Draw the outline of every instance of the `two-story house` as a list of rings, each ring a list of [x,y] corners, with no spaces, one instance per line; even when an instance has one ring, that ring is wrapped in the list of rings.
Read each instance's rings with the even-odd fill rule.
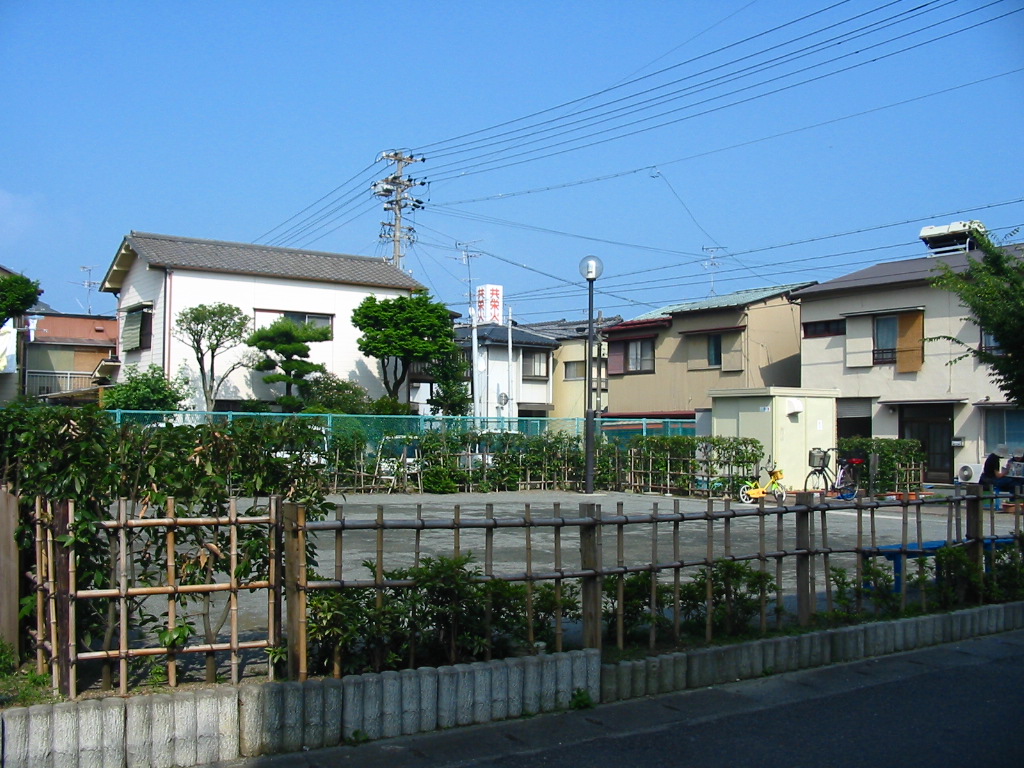
[[[878,264],[796,292],[795,297],[801,303],[803,335],[801,369],[803,384],[837,389],[842,393],[837,402],[837,436],[870,436],[920,439],[927,453],[926,481],[950,482],[961,465],[979,463],[999,442],[1024,447],[1024,413],[1011,405],[991,380],[988,368],[970,357],[954,363],[964,347],[947,339],[952,337],[971,347],[992,343],[970,319],[955,294],[933,287],[939,259],[957,272],[966,268],[968,255],[980,259],[980,252],[970,252],[970,222],[922,229],[922,238],[932,250],[926,257]]]
[[[352,311],[370,294],[386,299],[424,289],[416,280],[381,259],[303,250],[133,232],[123,239],[100,288],[117,295],[120,326],[119,353],[123,366],[156,364],[171,376],[183,369],[195,384],[192,407],[204,408],[193,351],[173,335],[176,318],[186,308],[219,302],[235,305],[252,317],[254,330],[282,317],[332,327],[334,340],[312,344],[310,361],[324,364],[328,371],[365,387],[374,398],[384,394],[376,360],[364,357],[357,347],[358,331],[351,324]],[[262,374],[246,368],[235,371],[219,392],[218,409],[230,409],[247,399],[274,400],[274,392],[262,380]],[[243,345],[226,353],[219,366],[223,370],[249,349]]]
[[[559,342],[559,346],[553,350],[552,371],[553,408],[549,415],[553,418],[584,418],[586,406],[586,363],[587,359],[586,340],[589,323],[586,318],[574,321],[565,319],[524,324],[520,328],[547,336]],[[596,341],[593,348],[592,401],[593,408],[600,413],[607,404],[607,344]],[[621,316],[605,317],[599,313],[594,320],[594,332],[597,339],[602,328],[623,322]]]
[[[24,345],[24,390],[26,395],[45,399],[53,403],[76,403],[97,402],[99,395],[98,385],[102,379],[96,371],[116,354],[117,324],[115,317],[80,314],[66,314],[50,311],[35,313],[31,319]]]
[[[513,325],[509,339],[509,325],[485,323],[476,325],[456,325],[455,330],[455,342],[466,351],[470,366],[470,387],[474,401],[473,416],[489,418],[527,418],[550,417],[553,407],[552,356],[559,343],[550,337]]]
[[[667,306],[603,329],[602,336],[607,342],[608,417],[693,418],[696,411],[711,408],[709,391],[798,386],[800,379],[800,308],[789,300],[794,291],[812,284],[808,282],[748,290]]]

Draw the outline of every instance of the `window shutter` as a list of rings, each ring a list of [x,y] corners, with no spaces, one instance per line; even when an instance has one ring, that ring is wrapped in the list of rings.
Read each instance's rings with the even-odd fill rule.
[[[722,371],[742,371],[744,367],[743,363],[742,340],[740,332],[728,332],[722,334],[722,363],[721,367]]]
[[[846,367],[870,367],[873,363],[873,318],[869,316],[847,317],[846,330]]]
[[[142,312],[136,311],[125,315],[122,328],[122,350],[126,352],[139,349],[141,346]]]
[[[923,311],[901,313],[898,318],[899,334],[897,345],[896,373],[918,372],[923,366],[923,325],[924,315]]]
[[[612,375],[624,374],[625,370],[625,362],[626,346],[627,342],[619,341],[610,341],[608,345],[607,374]]]

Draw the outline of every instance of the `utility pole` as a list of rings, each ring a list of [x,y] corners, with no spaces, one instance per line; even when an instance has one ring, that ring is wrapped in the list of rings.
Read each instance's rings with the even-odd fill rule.
[[[394,164],[396,170],[389,176],[372,184],[373,195],[384,199],[384,210],[392,215],[391,221],[382,221],[381,240],[392,240],[392,255],[389,261],[401,271],[403,254],[402,241],[413,241],[414,229],[402,224],[402,216],[404,208],[415,210],[423,207],[423,201],[412,197],[408,192],[410,188],[426,183],[404,176],[405,168],[411,163],[425,161],[424,157],[415,157],[396,150],[383,152],[379,158]]]

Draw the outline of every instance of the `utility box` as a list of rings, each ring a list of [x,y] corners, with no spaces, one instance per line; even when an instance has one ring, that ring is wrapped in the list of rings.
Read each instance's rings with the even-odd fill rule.
[[[836,446],[836,401],[840,390],[777,387],[750,389],[713,390],[708,393],[712,400],[712,435],[719,436],[754,438],[762,442],[766,461],[770,458],[784,474],[783,483],[789,490],[801,490],[810,469],[808,465],[812,449],[829,449]]]

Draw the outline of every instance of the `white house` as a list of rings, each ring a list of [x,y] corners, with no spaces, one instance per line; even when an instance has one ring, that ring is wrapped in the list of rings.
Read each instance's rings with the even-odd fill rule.
[[[913,438],[921,441],[927,453],[927,481],[950,482],[964,465],[980,463],[996,445],[1024,446],[1024,413],[1008,401],[992,380],[989,369],[972,358],[952,363],[964,351],[962,346],[943,337],[952,337],[973,348],[992,343],[971,320],[955,294],[931,286],[940,260],[958,272],[966,268],[968,255],[981,259],[981,252],[969,253],[969,222],[959,226],[925,228],[920,236],[932,250],[927,257],[879,264],[796,292],[793,298],[800,301],[802,322],[801,369],[803,385],[837,390],[837,437],[858,436]]]
[[[100,288],[118,296],[119,358],[123,367],[158,365],[171,375],[183,369],[195,385],[192,407],[204,408],[193,351],[172,334],[176,319],[182,310],[199,305],[221,302],[237,306],[253,318],[253,329],[267,325],[282,316],[332,327],[334,340],[312,344],[311,359],[340,377],[361,384],[374,398],[384,394],[376,360],[364,357],[357,348],[358,331],[351,324],[352,311],[371,293],[384,300],[423,289],[422,285],[383,260],[358,256],[133,232],[124,238]],[[273,400],[277,393],[262,381],[262,373],[241,369],[235,371],[219,392],[217,409],[229,409],[247,399]],[[217,358],[220,370],[251,349],[242,345]]]

